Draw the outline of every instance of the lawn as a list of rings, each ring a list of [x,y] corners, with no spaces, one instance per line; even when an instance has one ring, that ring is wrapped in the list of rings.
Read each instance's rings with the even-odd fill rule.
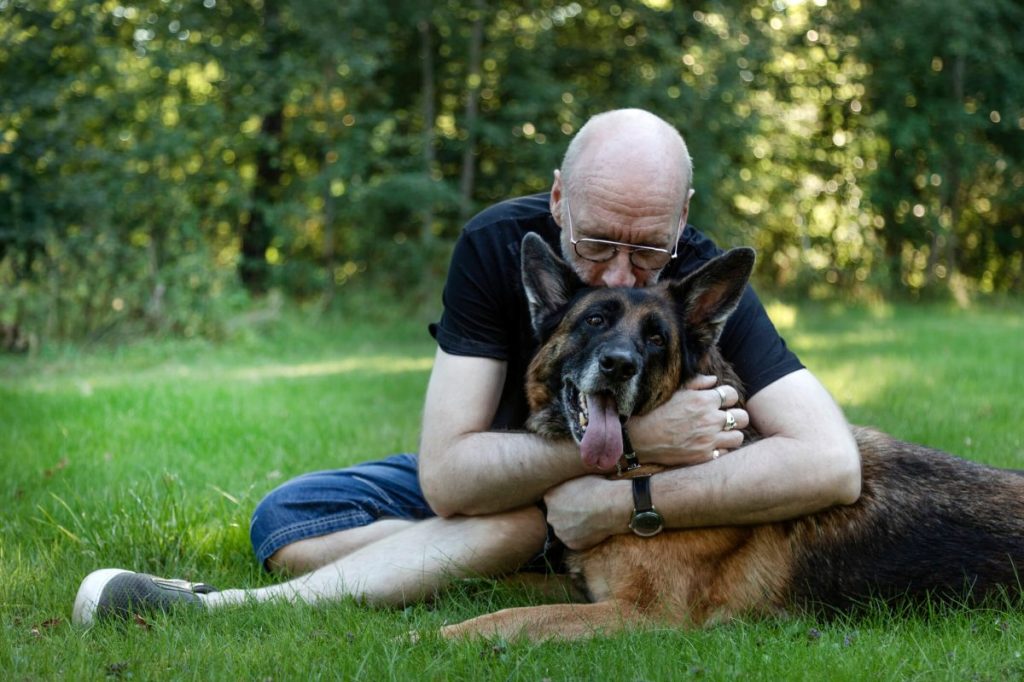
[[[696,633],[660,629],[578,644],[503,642],[445,642],[428,635],[412,645],[401,636],[505,606],[529,603],[531,595],[487,580],[468,581],[431,604],[400,610],[372,610],[347,602],[313,608],[282,605],[248,606],[203,617],[181,613],[83,630],[69,624],[72,600],[81,577],[97,567],[119,566],[235,587],[265,585],[270,579],[254,566],[247,534],[249,513],[261,496],[288,476],[416,448],[421,402],[434,348],[422,321],[361,322],[289,313],[277,320],[241,328],[227,342],[151,341],[121,348],[47,349],[37,358],[0,357],[0,622],[0,669],[6,679],[528,679],[712,679],[1019,678],[1024,676],[1024,616],[1018,608],[940,609],[930,615],[877,613],[829,621],[801,618],[736,623]],[[770,311],[790,345],[831,390],[853,421],[998,466],[1024,468],[1024,342],[1024,307],[1014,304],[961,311],[938,306],[900,306],[852,310],[773,304]]]

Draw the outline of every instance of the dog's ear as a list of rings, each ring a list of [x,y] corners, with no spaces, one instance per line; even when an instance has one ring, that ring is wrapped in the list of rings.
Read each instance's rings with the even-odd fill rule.
[[[669,284],[669,289],[676,302],[677,308],[685,326],[685,333],[696,341],[705,350],[717,343],[727,319],[737,306],[742,296],[753,269],[756,254],[752,248],[743,247],[733,249],[710,261],[681,281]]]
[[[521,246],[521,267],[522,279],[528,302],[532,326],[537,336],[543,336],[545,321],[550,319],[553,314],[560,313],[576,291],[584,286],[581,280],[567,263],[556,255],[543,239],[538,234],[530,232],[524,236]]]

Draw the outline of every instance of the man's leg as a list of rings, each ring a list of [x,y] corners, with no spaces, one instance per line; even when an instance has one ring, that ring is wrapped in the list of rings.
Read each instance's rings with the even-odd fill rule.
[[[72,617],[74,624],[90,625],[103,617],[130,617],[132,613],[169,609],[179,605],[205,606],[211,608],[271,600],[312,603],[349,597],[377,606],[401,605],[429,598],[456,579],[467,577],[493,576],[514,570],[539,553],[545,544],[547,529],[542,511],[532,506],[496,515],[479,517],[433,518],[414,523],[310,573],[282,584],[256,589],[235,589],[218,592],[206,585],[165,579],[118,569],[103,569],[86,576],[76,596]]]
[[[296,576],[304,574],[331,563],[368,545],[409,527],[419,522],[404,519],[384,518],[367,525],[338,531],[324,535],[296,541],[280,548],[265,561],[266,568],[275,574]]]
[[[221,591],[200,596],[209,608],[254,601],[278,600],[310,603],[352,597],[372,605],[385,606],[402,605],[430,598],[456,578],[491,576],[515,570],[542,550],[546,536],[546,525],[540,509],[532,506],[495,515],[478,517],[434,518],[414,523],[310,573],[284,583],[258,589]]]
[[[290,480],[267,495],[254,511],[250,532],[257,558],[267,569],[293,574],[312,573],[280,585],[258,590],[232,590],[211,598],[209,586],[164,579],[119,569],[103,569],[86,576],[76,598],[73,620],[82,625],[111,614],[127,615],[137,610],[164,609],[179,603],[220,605],[250,600],[280,599],[311,602],[326,598],[356,597],[380,605],[403,603],[430,596],[452,579],[466,576],[491,575],[513,570],[538,553],[544,544],[546,527],[540,511],[530,508],[488,517],[444,519],[434,518],[419,489],[415,456],[399,455],[377,462],[370,462],[342,470],[310,474]]]

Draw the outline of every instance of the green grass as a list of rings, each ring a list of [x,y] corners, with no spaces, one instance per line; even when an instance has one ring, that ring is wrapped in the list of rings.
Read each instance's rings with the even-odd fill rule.
[[[81,577],[98,566],[123,566],[230,586],[257,586],[270,582],[254,565],[247,535],[249,511],[263,494],[291,475],[416,448],[419,414],[434,347],[419,321],[370,324],[290,315],[271,325],[243,330],[230,343],[148,342],[122,349],[48,350],[39,358],[0,357],[0,669],[5,679],[551,679],[868,679],[883,678],[1024,678],[1024,615],[1014,608],[939,611],[931,616],[879,613],[827,622],[804,617],[735,624],[695,633],[661,629],[579,644],[503,642],[442,642],[431,636],[409,645],[401,636],[503,607],[529,603],[530,595],[486,580],[469,581],[434,603],[401,610],[370,610],[348,602],[314,608],[282,605],[240,608],[200,618],[183,614],[151,618],[147,624],[101,625],[85,632],[69,625],[71,603]],[[836,396],[853,421],[996,465],[1024,468],[1024,410],[1019,399],[1024,380],[1024,308],[1015,305],[962,311],[933,306],[844,311],[777,305],[770,308],[790,344]]]

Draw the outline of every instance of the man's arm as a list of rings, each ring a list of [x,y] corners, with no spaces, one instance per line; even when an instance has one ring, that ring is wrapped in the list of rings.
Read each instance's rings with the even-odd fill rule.
[[[782,520],[814,512],[834,505],[854,503],[860,494],[860,458],[846,419],[827,391],[808,370],[798,370],[761,389],[746,405],[752,424],[764,438],[703,465],[684,467],[656,474],[651,478],[652,500],[670,528],[702,527],[750,524]],[[549,522],[561,540],[574,550],[588,547],[615,533],[627,532],[632,509],[631,484],[627,481],[611,481],[599,476],[585,476],[553,488],[545,497]],[[633,442],[642,458],[646,433],[642,427],[633,436]]]
[[[507,363],[493,359],[451,355],[438,348],[425,400],[419,469],[420,483],[427,501],[439,516],[488,514],[507,510],[537,501],[553,485],[585,473],[575,444],[570,441],[555,442],[524,432],[488,432],[497,409],[505,379]]]

